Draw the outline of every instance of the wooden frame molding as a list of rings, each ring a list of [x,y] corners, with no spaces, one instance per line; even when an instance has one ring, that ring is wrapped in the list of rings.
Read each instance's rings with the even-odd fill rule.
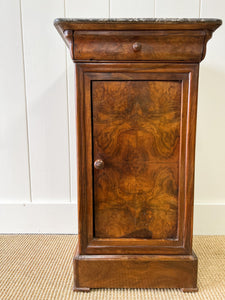
[[[82,64],[77,64],[77,77],[81,83],[77,90],[79,96],[80,104],[84,103],[86,114],[82,113],[83,109],[79,108],[77,111],[77,115],[79,122],[78,126],[84,130],[83,132],[78,132],[78,142],[81,146],[79,155],[79,168],[87,169],[86,180],[84,180],[85,174],[82,174],[79,180],[79,195],[83,200],[86,194],[86,200],[80,202],[79,212],[82,214],[79,225],[81,237],[80,244],[80,254],[107,254],[124,253],[128,254],[137,253],[142,254],[149,253],[166,254],[164,253],[191,254],[192,236],[187,234],[189,232],[190,220],[192,217],[192,210],[193,203],[191,202],[193,190],[193,178],[190,182],[191,177],[188,177],[188,182],[184,181],[188,172],[194,172],[188,170],[191,166],[187,163],[194,160],[194,156],[193,141],[187,138],[189,132],[195,132],[194,116],[197,115],[187,109],[193,105],[191,101],[197,101],[196,97],[191,97],[196,87],[198,78],[198,66],[194,65],[172,65],[144,63],[140,64],[132,63],[116,65],[111,63],[105,63],[104,66],[96,64]],[[180,156],[179,169],[180,167],[179,212],[180,216],[178,219],[183,221],[178,225],[179,231],[178,237],[176,241],[164,240],[151,240],[123,239],[123,241],[114,239],[103,240],[94,238],[93,233],[93,205],[92,176],[91,165],[86,163],[93,160],[92,153],[92,133],[90,119],[91,121],[91,80],[104,80],[130,80],[134,79],[143,80],[172,80],[181,81],[182,89],[182,118],[181,131]],[[83,83],[85,87],[85,93],[82,92]],[[187,211],[191,215],[184,215]],[[136,245],[135,249],[132,245]],[[85,137],[82,135],[85,132]]]

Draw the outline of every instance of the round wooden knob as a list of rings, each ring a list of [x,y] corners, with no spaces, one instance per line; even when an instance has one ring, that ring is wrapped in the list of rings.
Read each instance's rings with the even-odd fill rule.
[[[104,168],[104,164],[103,160],[99,159],[97,159],[94,163],[95,170],[96,169],[103,169]]]
[[[139,42],[135,42],[133,45],[133,51],[136,52],[140,51],[142,47],[142,46]]]

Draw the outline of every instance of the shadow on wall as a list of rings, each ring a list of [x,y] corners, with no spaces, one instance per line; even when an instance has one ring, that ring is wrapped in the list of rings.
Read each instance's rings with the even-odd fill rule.
[[[199,94],[198,101],[197,137],[196,146],[196,164],[195,187],[195,198],[197,203],[208,202],[225,202],[225,186],[224,182],[225,176],[225,141],[224,137],[225,121],[225,95],[224,91],[225,85],[225,70],[212,68],[203,63],[200,69]]]

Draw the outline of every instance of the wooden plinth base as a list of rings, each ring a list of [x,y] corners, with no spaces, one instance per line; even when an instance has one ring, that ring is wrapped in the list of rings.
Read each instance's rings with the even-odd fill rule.
[[[197,258],[194,253],[191,255],[76,255],[74,258],[74,291],[88,291],[92,288],[181,288],[183,292],[197,292]]]

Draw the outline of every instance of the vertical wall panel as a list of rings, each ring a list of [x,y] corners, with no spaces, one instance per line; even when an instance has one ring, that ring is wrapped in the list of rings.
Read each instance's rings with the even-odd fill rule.
[[[201,0],[155,0],[156,2],[155,9],[156,13],[156,17],[175,18],[184,18],[199,17],[199,1]]]
[[[109,9],[109,0],[81,0],[83,1],[77,0],[65,0],[66,13],[66,17],[75,18],[104,18],[108,17]]]
[[[154,0],[122,0],[124,1],[118,0],[110,0],[110,17],[121,17],[121,18],[125,17],[129,18],[134,17],[140,17],[138,18],[144,17],[149,18],[154,17]]]
[[[28,155],[27,141],[25,97],[24,86],[23,61],[22,46],[19,1],[0,1],[0,26],[1,30],[0,49],[0,184],[0,201],[20,201],[22,202],[30,200],[29,195],[29,178]]]
[[[70,143],[70,148],[71,184],[71,201],[76,203],[77,195],[76,196],[77,189],[77,174],[76,137],[76,132],[75,109],[75,92],[76,92],[74,88],[75,84],[75,79],[74,64],[72,61],[70,56],[67,50],[67,68],[68,90],[68,111],[69,121]],[[93,17],[98,18],[107,18],[109,13],[109,2],[105,0],[100,0],[96,1],[90,0],[86,0],[81,2],[77,0],[65,0],[66,17],[83,18]]]
[[[70,162],[70,166],[71,186],[71,202],[77,202],[77,158],[76,137],[76,132],[75,101],[75,72],[75,68],[74,64],[71,59],[70,54],[69,55],[67,51],[66,57],[67,61],[67,78],[68,100],[68,121],[69,135],[70,157],[69,156]]]
[[[225,23],[214,33],[212,40],[208,42],[206,58],[201,64],[200,70],[199,95],[197,132],[196,159],[196,184],[195,197],[198,202],[225,203],[225,186],[224,182],[225,176],[225,141],[224,137],[225,121],[225,95],[224,91],[225,75]],[[202,0],[201,17],[221,18],[225,21],[225,0]]]
[[[22,0],[22,17],[24,42],[25,64],[28,108],[28,118],[30,149],[32,197],[34,202],[39,202],[70,201],[69,157],[68,143],[67,108],[66,75],[66,69],[65,50],[64,45],[53,25],[54,18],[64,16],[64,2],[52,0]]]

